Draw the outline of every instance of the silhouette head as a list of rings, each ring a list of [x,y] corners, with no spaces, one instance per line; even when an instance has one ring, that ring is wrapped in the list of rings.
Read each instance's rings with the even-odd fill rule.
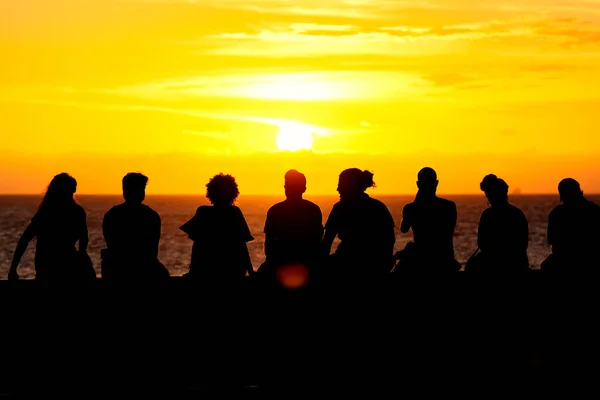
[[[508,191],[509,187],[505,180],[498,178],[495,174],[486,175],[480,184],[480,188],[485,194],[491,206],[497,205],[508,202]]]
[[[60,173],[53,178],[48,186],[47,190],[42,201],[39,208],[44,208],[58,206],[75,202],[74,197],[74,193],[76,192],[77,182],[73,177],[66,173]]]
[[[210,180],[206,186],[207,190],[206,196],[213,205],[232,205],[239,195],[238,186],[233,176],[220,173],[212,178]]]
[[[369,187],[375,187],[375,183],[373,179],[374,174],[367,170],[363,171],[357,168],[345,169],[341,174],[340,173],[337,191],[339,192],[341,199],[351,199],[356,197],[365,192]]]
[[[148,180],[148,177],[140,173],[128,173],[122,180],[122,186],[123,194],[124,198],[127,203],[142,203],[145,198],[145,191]]]
[[[417,185],[421,193],[433,195],[436,193],[437,187],[439,182],[435,170],[429,167],[425,167],[420,170],[418,174],[418,178]]]
[[[558,188],[559,193],[561,202],[568,204],[579,201],[579,200],[583,199],[583,192],[580,187],[580,184],[574,179],[570,178],[566,178],[559,183]]]
[[[285,175],[285,183],[284,187],[286,196],[288,198],[301,198],[306,191],[306,179],[305,175],[301,173],[296,170],[289,170]]]

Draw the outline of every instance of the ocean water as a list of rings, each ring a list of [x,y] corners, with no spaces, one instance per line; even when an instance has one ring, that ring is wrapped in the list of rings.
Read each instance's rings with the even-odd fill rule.
[[[180,275],[188,271],[192,242],[178,228],[193,215],[197,207],[202,204],[207,204],[205,199],[199,196],[148,196],[146,203],[160,213],[163,222],[159,257],[173,275]],[[0,279],[5,279],[17,241],[33,215],[40,201],[40,196],[0,196]],[[558,204],[558,196],[547,195],[539,196],[516,195],[511,197],[511,202],[522,209],[528,218],[530,233],[529,255],[530,263],[535,269],[549,253],[546,241],[547,217],[552,208]],[[463,264],[476,248],[478,223],[481,212],[487,207],[487,201],[483,195],[446,197],[456,202],[458,210],[458,221],[454,239],[456,258]],[[256,270],[264,260],[264,237],[263,230],[267,210],[274,203],[283,200],[283,196],[240,196],[237,205],[242,209],[255,240],[249,244],[253,265]],[[98,272],[100,271],[100,251],[105,245],[102,235],[101,226],[104,213],[123,200],[118,196],[89,196],[81,195],[76,198],[87,212],[90,241],[88,251]],[[385,203],[396,221],[396,249],[400,250],[412,238],[411,234],[403,235],[398,232],[403,206],[413,200],[414,196],[378,196],[373,192],[371,195]],[[22,278],[29,279],[34,277],[33,259],[35,246],[32,242],[21,262],[19,272]],[[338,197],[334,196],[308,196],[307,198],[321,207],[325,221]],[[590,200],[600,201],[600,196],[591,196]]]

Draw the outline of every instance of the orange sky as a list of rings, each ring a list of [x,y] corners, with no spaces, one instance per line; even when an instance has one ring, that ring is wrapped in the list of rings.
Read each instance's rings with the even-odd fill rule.
[[[208,177],[220,171],[236,175],[242,194],[281,193],[282,176],[289,167],[306,172],[310,194],[335,194],[337,174],[347,166],[372,169],[378,186],[373,194],[412,193],[418,168],[428,165],[439,171],[441,193],[477,193],[482,175],[492,172],[504,178],[512,189],[527,193],[554,193],[559,180],[569,175],[579,180],[585,192],[600,192],[600,136],[596,132],[600,116],[600,0],[490,0],[477,4],[469,0],[380,1],[340,0],[218,0],[8,0],[0,3],[0,174],[0,193],[40,193],[55,173],[66,171],[77,177],[80,193],[119,193],[122,174],[135,169],[150,176],[149,193],[202,193]],[[312,150],[295,153],[278,151],[277,134],[287,129],[289,134],[312,134]]]

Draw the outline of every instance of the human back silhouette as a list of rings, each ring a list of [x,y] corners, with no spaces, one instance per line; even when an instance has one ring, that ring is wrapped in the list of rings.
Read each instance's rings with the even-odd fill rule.
[[[417,184],[418,190],[415,200],[403,208],[402,220],[400,229],[402,233],[407,234],[412,228],[414,241],[409,244],[405,250],[399,252],[398,257],[400,261],[395,271],[426,272],[456,272],[461,268],[454,257],[453,237],[457,219],[457,208],[454,202],[437,197],[436,193],[439,182],[435,170],[429,167],[419,170]]]
[[[323,233],[322,213],[318,205],[302,198],[306,190],[306,177],[301,173],[295,170],[290,170],[285,175],[285,181],[284,185],[286,200],[274,205],[268,210],[264,229],[265,237],[265,250],[266,260],[259,270],[259,274],[269,281],[276,282],[275,278],[285,272],[283,268],[304,268],[308,281],[316,279],[316,269],[315,264],[317,260],[320,243]]]
[[[254,272],[247,247],[247,242],[254,240],[242,212],[234,203],[239,195],[238,186],[233,176],[221,173],[211,178],[207,185],[207,191],[206,196],[213,206],[200,206],[193,217],[179,228],[193,241],[190,269],[186,277],[191,279],[195,282],[224,285],[235,285],[241,282],[246,273],[253,276]]]
[[[168,270],[158,261],[159,244],[161,233],[161,219],[159,214],[144,203],[148,178],[140,173],[127,173],[122,180],[122,186],[124,202],[110,209],[104,216],[102,228],[107,248],[102,251],[102,278],[117,281],[159,280],[169,276]]]
[[[340,196],[340,201],[335,204],[328,218],[322,243],[324,253],[329,254],[335,237],[339,236],[340,242],[335,252],[328,260],[333,273],[353,279],[379,279],[385,277],[393,267],[393,247],[395,242],[394,221],[388,209],[381,201],[372,198],[365,192],[368,188],[376,186],[371,171],[352,168],[343,171],[339,176],[338,189]]]
[[[480,219],[478,233],[478,246],[481,251],[478,264],[480,272],[504,273],[529,271],[529,265],[527,252],[529,237],[528,222],[524,214],[520,209],[509,203],[508,196],[509,184],[495,175],[491,174],[484,177],[479,188],[484,192],[491,206],[483,211]]]
[[[566,178],[559,183],[558,188],[561,204],[554,208],[549,215],[547,236],[548,242],[552,249],[552,255],[541,264],[542,270],[563,273],[599,273],[598,268],[600,264],[597,247],[600,242],[600,206],[586,199],[579,183],[575,179]]]
[[[42,201],[37,211],[21,236],[16,247],[8,275],[8,280],[18,280],[17,267],[30,241],[37,237],[35,256],[35,264],[36,280],[40,281],[57,283],[70,281],[79,282],[96,278],[90,258],[87,254],[88,238],[88,231],[85,210],[73,199],[77,186],[77,181],[67,173],[62,173],[55,176],[50,183]]]

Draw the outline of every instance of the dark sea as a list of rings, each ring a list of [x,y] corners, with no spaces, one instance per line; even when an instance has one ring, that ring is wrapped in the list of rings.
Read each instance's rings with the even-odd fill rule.
[[[194,215],[196,208],[202,204],[207,204],[205,199],[198,196],[148,196],[146,203],[159,212],[162,218],[162,233],[159,257],[173,275],[180,275],[188,271],[192,242],[178,228]],[[40,196],[0,196],[0,279],[5,279],[17,241],[33,215],[40,201]],[[550,252],[546,242],[547,217],[552,208],[557,205],[559,200],[557,195],[512,195],[510,202],[522,209],[528,218],[530,231],[529,260],[532,268],[538,268],[540,263]],[[487,206],[487,200],[482,194],[471,196],[446,196],[457,203],[458,211],[458,222],[454,239],[456,258],[463,264],[476,249],[478,221],[481,213]],[[253,265],[256,270],[264,260],[264,237],[263,230],[267,209],[275,203],[282,200],[283,196],[241,196],[236,204],[242,209],[255,240],[249,244]],[[90,240],[88,251],[99,274],[100,268],[100,251],[105,245],[101,229],[102,218],[111,207],[122,202],[121,196],[93,196],[79,195],[76,200],[86,209]],[[396,249],[400,251],[411,238],[412,234],[403,235],[399,233],[399,228],[403,206],[413,200],[414,196],[377,196],[374,192],[371,196],[385,202],[396,222]],[[33,261],[35,245],[32,241],[21,263],[18,271],[22,278],[29,279],[34,278],[34,270]],[[334,196],[307,196],[307,199],[313,201],[321,207],[325,221],[338,197]],[[589,200],[600,201],[600,196],[590,196]]]

